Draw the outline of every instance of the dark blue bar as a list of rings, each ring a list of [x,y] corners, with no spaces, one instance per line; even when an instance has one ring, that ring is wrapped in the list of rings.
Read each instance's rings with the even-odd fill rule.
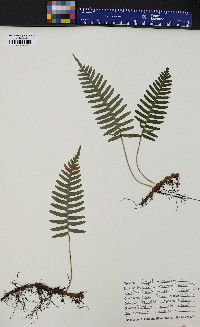
[[[178,11],[172,11],[150,10],[144,10],[122,9],[99,9],[85,8],[81,8],[77,10],[77,23],[87,25],[106,25],[104,24],[113,25],[120,25],[151,26],[188,27],[192,27],[192,13],[188,12]]]

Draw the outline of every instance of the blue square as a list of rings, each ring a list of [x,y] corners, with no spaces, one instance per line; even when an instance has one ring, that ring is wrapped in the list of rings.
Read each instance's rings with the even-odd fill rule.
[[[61,23],[61,19],[56,19],[56,23]]]
[[[75,14],[75,10],[70,10],[70,14]]]

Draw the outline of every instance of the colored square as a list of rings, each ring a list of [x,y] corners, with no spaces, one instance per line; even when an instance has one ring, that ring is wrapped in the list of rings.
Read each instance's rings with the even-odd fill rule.
[[[75,23],[75,1],[47,1],[47,23],[67,24],[71,23]]]

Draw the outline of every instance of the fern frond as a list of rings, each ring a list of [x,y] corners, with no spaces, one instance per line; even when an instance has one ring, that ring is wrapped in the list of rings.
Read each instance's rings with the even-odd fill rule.
[[[136,110],[136,114],[135,118],[139,121],[142,131],[140,137],[141,138],[143,137],[154,142],[157,136],[155,132],[160,129],[159,125],[163,123],[166,114],[166,110],[168,107],[168,102],[169,96],[171,92],[171,84],[172,86],[171,76],[169,72],[169,68],[166,68],[166,70],[160,74],[157,80],[153,84],[149,86],[149,90],[146,90],[146,94],[144,95],[144,99],[140,99],[140,104],[138,106],[139,110]]]
[[[114,88],[107,84],[107,80],[104,80],[103,75],[96,73],[94,69],[90,66],[86,66],[81,64],[79,60],[74,56],[79,66],[79,73],[78,75],[83,91],[86,95],[86,97],[94,110],[94,114],[97,115],[96,121],[100,126],[101,129],[106,130],[104,135],[109,137],[108,141],[114,141],[122,137],[135,137],[140,135],[128,133],[134,128],[133,123],[133,119],[128,117],[131,112],[125,110],[127,105],[122,105],[122,99],[119,94],[115,96],[114,93]]]
[[[57,219],[51,220],[49,221],[59,226],[51,228],[51,230],[58,233],[52,236],[53,238],[65,236],[72,232],[75,233],[85,233],[85,231],[77,227],[85,223],[85,216],[76,214],[84,210],[83,192],[81,182],[81,176],[79,162],[80,152],[81,148],[80,146],[77,153],[68,163],[68,165],[64,165],[64,168],[59,175],[60,179],[56,181],[58,185],[55,185],[56,191],[52,191],[52,199],[55,201],[50,205],[55,209],[50,211],[50,213],[63,219]],[[76,228],[73,227],[76,226]]]

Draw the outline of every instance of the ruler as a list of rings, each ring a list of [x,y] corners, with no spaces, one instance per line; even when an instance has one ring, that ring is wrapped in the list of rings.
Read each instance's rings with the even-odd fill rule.
[[[123,25],[146,26],[171,27],[192,27],[192,13],[185,11],[173,11],[151,10],[145,10],[123,9],[101,9],[85,8],[81,8],[77,10],[77,23],[84,25]]]
[[[0,0],[0,25],[4,26],[8,25],[21,26],[37,26],[60,27],[72,27],[76,25],[97,25],[118,26],[122,25],[126,26],[145,27],[149,26],[165,28],[179,28],[200,29],[200,0],[78,0],[68,1],[32,0],[9,1],[5,0]]]

